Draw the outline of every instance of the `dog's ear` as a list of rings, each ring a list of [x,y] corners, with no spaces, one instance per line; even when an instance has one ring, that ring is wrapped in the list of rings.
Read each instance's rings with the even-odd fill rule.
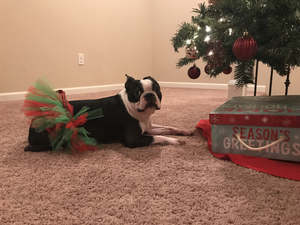
[[[135,80],[133,77],[129,76],[126,74],[125,75],[127,78],[127,80],[125,84],[125,88],[128,89],[130,86]]]
[[[148,77],[144,77],[143,80],[148,79],[152,80],[153,78],[150,76],[146,76]]]

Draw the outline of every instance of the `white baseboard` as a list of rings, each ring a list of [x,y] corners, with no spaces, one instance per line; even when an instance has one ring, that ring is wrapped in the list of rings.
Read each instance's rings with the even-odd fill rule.
[[[64,90],[67,95],[78,94],[88,93],[92,93],[104,91],[121,90],[124,88],[124,84],[116,84],[112,85],[108,85],[90,86],[83,87],[67,88],[58,88]]]
[[[228,84],[209,83],[201,83],[175,82],[159,82],[160,86],[163,87],[170,87],[187,88],[191,88],[208,89],[215,89],[228,90]],[[262,85],[257,85],[257,92],[261,92],[266,93],[266,86]],[[254,86],[253,84],[249,84],[248,86],[247,84],[247,90],[250,91],[254,91]]]
[[[7,93],[0,93],[0,101],[8,101],[17,100],[21,100],[25,99],[25,94],[28,92],[9,92]]]
[[[65,91],[67,95],[78,94],[87,93],[91,93],[104,91],[117,90],[121,90],[124,88],[124,84],[116,84],[112,85],[108,85],[90,86],[83,87],[65,88],[60,88]],[[225,84],[205,83],[199,83],[177,82],[159,82],[160,86],[163,87],[168,87],[189,88],[210,89],[218,89],[227,90],[229,85]],[[10,92],[6,93],[0,93],[0,101],[25,100],[24,99],[27,92]],[[257,86],[257,91],[260,92],[266,93],[266,86],[260,85]],[[248,90],[254,90],[254,85],[248,85]]]
[[[64,90],[67,95],[77,94],[90,93],[105,91],[116,90],[120,90],[124,88],[124,84],[115,84],[113,85],[109,85],[89,86],[84,87],[64,88],[57,88]],[[27,92],[9,92],[7,93],[0,93],[0,101],[5,101],[20,100],[24,100]]]
[[[207,83],[197,83],[179,82],[159,82],[160,86],[163,87],[172,87],[185,88],[189,88],[206,89],[224,89],[224,90],[228,89],[228,85],[227,84],[223,84]]]
[[[257,85],[257,92],[267,93],[266,86],[264,85]],[[249,84],[248,86],[247,84],[247,90],[252,91],[254,91],[254,85],[253,84]]]

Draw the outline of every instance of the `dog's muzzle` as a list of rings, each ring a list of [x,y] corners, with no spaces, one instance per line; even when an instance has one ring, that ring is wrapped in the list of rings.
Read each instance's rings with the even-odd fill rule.
[[[155,92],[151,91],[152,92],[147,92],[145,93],[141,96],[139,104],[137,109],[139,112],[143,112],[146,108],[156,108],[154,109],[159,110],[161,107],[160,101],[157,96]]]

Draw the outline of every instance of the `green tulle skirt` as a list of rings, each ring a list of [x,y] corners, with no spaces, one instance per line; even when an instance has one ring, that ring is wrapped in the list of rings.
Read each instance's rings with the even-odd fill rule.
[[[88,137],[88,133],[82,125],[88,120],[98,118],[103,116],[101,108],[89,112],[89,107],[85,106],[75,115],[73,115],[73,107],[67,100],[65,94],[62,90],[55,91],[48,80],[45,78],[39,78],[33,86],[30,87],[26,96],[22,109],[25,115],[31,119],[31,127],[35,129],[38,133],[47,130],[49,133],[49,138],[53,151],[57,151],[62,148],[66,151],[74,153],[83,152],[90,150],[96,150],[100,146],[96,139]]]

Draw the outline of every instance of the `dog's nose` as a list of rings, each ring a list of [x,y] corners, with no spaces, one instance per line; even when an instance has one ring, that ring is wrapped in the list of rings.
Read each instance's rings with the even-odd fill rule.
[[[156,102],[156,96],[152,93],[147,93],[144,95],[144,99],[148,102]]]

